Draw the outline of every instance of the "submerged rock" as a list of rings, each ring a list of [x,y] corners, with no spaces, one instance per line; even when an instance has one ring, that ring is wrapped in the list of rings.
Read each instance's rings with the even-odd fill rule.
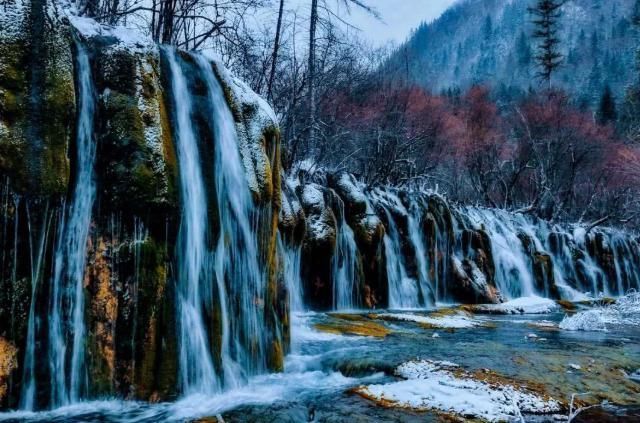
[[[333,314],[328,321],[314,324],[314,329],[324,332],[341,335],[366,336],[381,338],[385,337],[392,332],[389,328],[366,317],[358,315],[345,315]]]

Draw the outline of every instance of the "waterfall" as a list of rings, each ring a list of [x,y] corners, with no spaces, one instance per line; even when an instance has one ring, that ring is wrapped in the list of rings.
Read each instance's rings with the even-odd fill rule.
[[[384,242],[388,283],[389,293],[389,308],[396,309],[406,309],[419,308],[418,295],[418,289],[416,283],[412,278],[408,277],[404,262],[404,258],[402,253],[400,236],[396,225],[390,212],[384,208],[388,223],[387,228],[388,233],[384,235]]]
[[[334,310],[352,310],[358,308],[358,298],[360,298],[359,287],[361,270],[358,250],[353,231],[347,223],[345,216],[344,203],[336,193],[332,191],[334,201],[338,214],[338,222],[336,242],[336,248],[332,260],[333,298],[333,306]]]
[[[383,211],[386,217],[386,233],[383,240],[385,251],[389,298],[389,307],[397,309],[414,309],[424,307],[427,303],[425,293],[431,291],[428,279],[425,248],[421,239],[422,235],[416,217],[410,214],[395,193],[389,190],[375,189],[371,194],[379,209]],[[401,215],[407,217],[408,238],[414,250],[416,262],[418,266],[417,279],[410,277],[407,271],[400,232],[390,210],[391,208]]]
[[[43,212],[43,219],[40,223],[40,233],[37,239],[37,244],[34,245],[32,221],[29,204],[26,204],[27,222],[29,237],[30,261],[31,275],[30,273],[31,287],[31,296],[28,319],[26,345],[24,363],[24,368],[22,378],[23,382],[20,400],[20,408],[24,410],[34,410],[35,406],[36,381],[35,370],[35,363],[36,359],[35,355],[36,335],[36,308],[38,284],[42,276],[45,251],[49,234],[49,225],[50,221],[49,206],[48,201]]]
[[[534,283],[531,268],[530,258],[526,252],[518,235],[523,233],[536,243],[536,250],[542,250],[537,238],[526,221],[521,220],[514,222],[517,218],[522,220],[521,216],[502,211],[469,207],[461,211],[473,222],[474,226],[485,230],[490,238],[494,263],[496,268],[496,284],[498,288],[505,297],[511,299],[535,294]]]
[[[429,304],[433,305],[435,298],[434,292],[429,277],[427,255],[423,239],[423,232],[420,223],[420,215],[421,217],[420,205],[412,200],[408,216],[408,223],[409,237],[414,249],[416,261],[418,269],[419,286],[422,305],[425,306]]]
[[[58,229],[58,236],[55,255],[49,320],[49,363],[51,375],[51,406],[56,407],[79,401],[86,392],[88,383],[85,366],[85,355],[84,292],[83,281],[86,257],[86,251],[93,205],[96,193],[94,170],[96,144],[93,138],[93,127],[95,108],[95,93],[88,55],[84,47],[80,42],[76,42],[77,77],[79,94],[78,101],[78,119],[76,143],[76,155],[75,184],[71,200],[65,207],[64,216]],[[33,399],[25,399],[24,405],[33,405]]]
[[[483,229],[490,239],[492,255],[496,270],[495,276],[496,284],[504,296],[511,298],[531,295],[550,296],[554,284],[559,297],[570,300],[580,300],[585,298],[585,294],[596,296],[620,296],[632,289],[640,289],[640,269],[638,263],[639,246],[632,236],[607,228],[594,230],[591,235],[586,234],[584,227],[553,225],[545,221],[520,214],[511,213],[501,210],[467,207],[459,210],[460,217],[469,221],[474,229]],[[553,269],[552,279],[542,274],[542,286],[535,286],[534,264],[531,259],[535,255],[549,255]],[[600,239],[604,251],[599,258],[591,251],[595,238]]]
[[[225,294],[220,297],[223,319],[221,352],[225,386],[235,386],[248,376],[266,371],[267,331],[265,324],[265,312],[266,276],[263,272],[263,261],[258,248],[259,238],[257,224],[258,217],[249,187],[240,154],[235,122],[221,86],[209,61],[200,55],[196,59],[206,83],[212,110],[211,123],[215,141],[214,152],[215,186],[220,232],[216,250],[216,263],[215,270],[220,292]]]
[[[302,287],[301,270],[302,245],[296,246],[295,245],[289,246],[284,243],[279,232],[278,235],[278,248],[282,253],[282,263],[285,282],[289,296],[289,311],[296,312],[304,311],[304,307]]]
[[[180,380],[183,393],[214,393],[219,387],[212,359],[207,328],[203,316],[208,293],[211,289],[212,261],[211,255],[207,248],[206,237],[208,223],[207,212],[207,199],[196,135],[193,130],[191,97],[185,76],[173,49],[165,48],[164,52],[168,62],[171,78],[171,88],[175,111],[175,127],[174,134],[180,173],[180,190],[182,206],[182,216],[179,234],[178,249],[178,287],[177,303],[179,323],[179,354]]]
[[[638,265],[640,258],[637,253],[638,249],[638,245],[632,246],[635,242],[616,233],[611,238],[611,244],[613,252],[616,271],[616,286],[617,290],[616,294],[621,296],[626,294],[630,290],[636,288],[640,288],[640,275]]]

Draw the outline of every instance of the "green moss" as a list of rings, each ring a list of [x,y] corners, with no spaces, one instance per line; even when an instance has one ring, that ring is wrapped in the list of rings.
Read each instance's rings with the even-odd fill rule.
[[[160,125],[162,132],[162,143],[165,162],[165,169],[167,173],[168,181],[168,197],[171,202],[177,204],[178,193],[178,167],[177,158],[173,142],[170,122],[168,113],[166,107],[166,96],[162,93],[160,93],[158,100],[160,119]]]
[[[0,89],[0,114],[2,115],[2,119],[9,125],[20,117],[23,107],[22,102],[22,98],[14,92],[8,90],[4,90]]]
[[[24,132],[27,123],[25,119],[26,113],[26,98],[27,94],[26,71],[26,48],[23,42],[7,43],[0,42],[0,126],[5,128],[0,131],[0,175],[9,176],[15,189],[22,191],[26,190],[28,185],[28,178],[26,154],[26,142]]]
[[[26,77],[26,47],[25,43],[21,41],[11,42],[7,42],[0,40],[0,56],[2,60],[0,63],[0,87],[12,91],[17,91],[25,89]]]
[[[41,176],[42,190],[46,193],[55,193],[62,194],[66,193],[69,179],[70,165],[67,156],[67,150],[74,130],[75,104],[75,93],[72,75],[60,72],[52,71],[48,76],[43,107],[44,108],[43,131],[44,142],[43,163]]]

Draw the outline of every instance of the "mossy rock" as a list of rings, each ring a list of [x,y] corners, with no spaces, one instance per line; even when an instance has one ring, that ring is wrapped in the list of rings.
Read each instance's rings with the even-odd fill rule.
[[[554,264],[551,256],[545,253],[539,252],[535,252],[532,256],[533,275],[534,277],[535,286],[538,292],[544,293],[547,298],[560,299],[560,295],[555,282],[554,269]]]
[[[107,205],[110,210],[126,210],[130,213],[142,216],[172,212],[178,209],[175,151],[173,147],[171,129],[165,103],[165,98],[160,79],[160,64],[157,50],[139,51],[126,49],[118,44],[112,45],[106,40],[99,38],[92,40],[96,66],[96,83],[98,92],[103,93],[98,110],[100,120],[97,130],[100,148],[98,155],[97,169],[100,176],[103,195],[109,200]]]
[[[24,38],[8,40],[0,38],[0,158],[0,174],[10,177],[13,186],[18,192],[33,195],[65,194],[69,180],[70,166],[67,154],[74,133],[75,95],[73,70],[74,64],[71,46],[71,31],[69,26],[61,23],[52,25],[47,22],[42,28],[34,29],[31,34],[25,29]],[[26,12],[34,23],[43,15],[42,4],[33,3],[33,9]]]

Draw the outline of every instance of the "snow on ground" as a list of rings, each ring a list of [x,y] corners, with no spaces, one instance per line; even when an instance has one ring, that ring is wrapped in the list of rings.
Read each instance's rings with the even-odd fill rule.
[[[361,387],[356,391],[367,398],[385,405],[422,410],[433,409],[445,412],[451,412],[467,417],[481,418],[490,421],[507,421],[520,420],[522,413],[548,414],[560,411],[560,404],[552,399],[547,399],[523,389],[506,384],[502,385],[474,380],[470,374],[460,371],[459,366],[453,363],[424,360],[405,362],[397,368],[395,373],[406,380],[384,384],[375,384]]]
[[[609,326],[623,325],[640,326],[640,292],[633,292],[620,298],[613,304],[598,307],[584,311],[579,312],[574,315],[565,317],[559,325],[561,329],[572,331],[607,331]]]
[[[112,37],[116,39],[122,46],[132,50],[139,50],[154,49],[155,45],[151,39],[141,34],[138,30],[120,26],[112,26],[101,24],[90,18],[70,14],[68,17],[71,23],[84,37],[91,38],[97,36]]]
[[[475,312],[495,314],[544,314],[554,312],[560,309],[556,302],[550,299],[536,296],[528,296],[519,298],[499,304],[490,304],[473,306],[472,308]]]
[[[461,329],[481,326],[481,323],[466,315],[462,314],[457,314],[441,316],[427,316],[405,313],[381,313],[377,317],[387,320],[393,320],[413,322],[436,328],[447,329]]]

